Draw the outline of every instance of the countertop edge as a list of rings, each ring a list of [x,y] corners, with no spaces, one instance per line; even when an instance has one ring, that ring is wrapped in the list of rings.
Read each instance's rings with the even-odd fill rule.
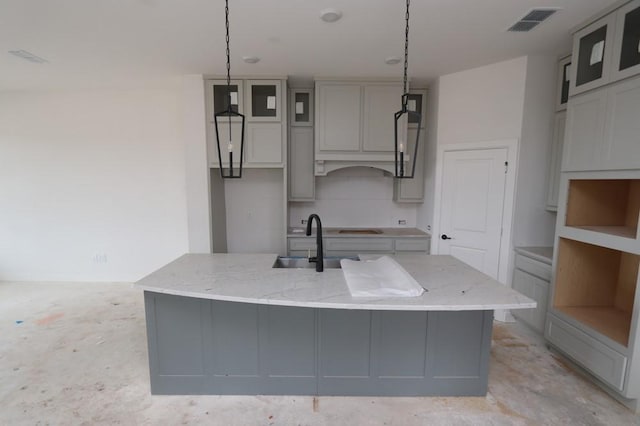
[[[208,294],[200,292],[192,292],[179,290],[164,289],[143,285],[135,285],[135,287],[144,291],[155,293],[194,298],[243,303],[277,306],[300,307],[327,309],[365,310],[382,311],[468,311],[485,310],[508,309],[528,309],[538,307],[536,302],[514,304],[478,305],[388,305],[367,304],[362,302],[365,298],[360,299],[358,303],[351,304],[347,303],[331,302],[309,302],[253,298]],[[380,300],[378,299],[372,298],[372,300]]]

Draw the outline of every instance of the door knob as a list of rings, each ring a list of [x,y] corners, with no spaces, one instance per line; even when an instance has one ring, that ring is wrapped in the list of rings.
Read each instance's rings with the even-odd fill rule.
[[[442,234],[441,237],[442,240],[450,240],[454,238],[449,237],[445,234]]]

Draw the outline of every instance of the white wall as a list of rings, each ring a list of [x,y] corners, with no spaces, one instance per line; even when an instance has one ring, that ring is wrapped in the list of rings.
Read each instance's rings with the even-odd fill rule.
[[[175,88],[125,91],[109,90],[52,92],[4,92],[0,94],[0,280],[23,280],[132,281],[141,277],[187,251],[187,229],[184,160],[181,130],[180,93]]]
[[[512,246],[552,245],[553,239],[555,216],[545,210],[546,184],[553,121],[554,105],[556,59],[552,57],[541,57],[529,56],[501,62],[440,77],[429,89],[427,150],[434,150],[438,145],[513,139],[519,140],[519,151],[514,218],[513,223]],[[427,198],[438,191],[431,177],[435,168],[435,163],[430,163],[427,154],[426,190]],[[424,227],[431,225],[433,204],[427,201],[419,213],[419,226]]]
[[[513,246],[553,246],[556,215],[546,210],[547,183],[555,107],[554,98],[556,91],[556,67],[557,61],[555,57],[528,56],[527,64],[524,104],[516,192],[513,235]]]
[[[226,234],[227,252],[232,253],[275,253],[286,254],[284,220],[285,209],[284,199],[283,169],[253,169],[243,168],[243,179],[224,179],[225,193],[226,219]],[[216,194],[213,194],[213,201],[216,202]]]
[[[209,180],[209,167],[207,158],[205,97],[203,75],[185,75],[182,79],[182,108],[183,140],[185,147],[185,167],[189,247],[189,253],[211,253],[212,248]]]
[[[416,227],[417,206],[413,204],[394,203],[393,198],[393,177],[385,176],[381,170],[364,167],[352,167],[332,172],[326,176],[316,177],[316,202],[289,202],[289,225],[293,227],[301,227],[301,219],[306,220],[311,213],[317,213],[320,217],[324,227],[399,227],[398,220],[404,219],[407,227]]]

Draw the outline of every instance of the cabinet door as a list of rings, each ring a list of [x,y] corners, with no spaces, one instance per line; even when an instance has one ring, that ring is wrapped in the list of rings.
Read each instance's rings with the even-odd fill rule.
[[[312,126],[314,114],[313,109],[313,89],[291,89],[290,94],[290,101],[289,106],[290,114],[290,118],[289,122],[292,127],[301,126]]]
[[[638,169],[640,165],[640,76],[631,80],[627,80],[614,85],[608,89],[607,110],[607,117],[605,129],[604,148],[604,169]]]
[[[607,92],[606,87],[601,89],[572,98],[567,108],[567,118],[565,138],[562,160],[562,171],[572,171],[599,170],[602,162],[602,149],[606,114]]]
[[[616,11],[616,22],[613,67],[613,74],[612,79],[617,80],[622,79],[640,73],[640,0],[635,0]]]
[[[559,61],[558,68],[557,90],[556,101],[556,111],[566,110],[569,94],[569,90],[571,78],[571,55]]]
[[[210,112],[210,121],[214,121],[214,114],[219,112],[226,111],[230,100],[231,100],[232,109],[233,111],[243,113],[243,84],[242,80],[230,80],[230,90],[228,90],[226,80],[207,80],[206,84],[207,90],[208,111]],[[232,117],[232,121],[239,121],[240,117]],[[229,92],[232,94],[229,100]]]
[[[281,166],[283,162],[282,135],[282,123],[247,123],[246,148],[246,163],[252,165],[275,166]]]
[[[558,206],[561,161],[562,157],[562,151],[565,133],[566,121],[566,111],[561,111],[556,113],[554,126],[548,175],[547,210],[556,211]]]
[[[572,56],[573,60],[572,73],[570,85],[570,92],[572,96],[608,83],[610,78],[611,65],[615,19],[615,14],[610,14],[574,34],[573,51]]]
[[[229,163],[229,134],[230,127],[226,117],[218,127],[223,167],[228,167]],[[210,124],[209,131],[207,135],[207,150],[208,160],[210,167],[220,167],[217,147],[216,132],[214,124]],[[238,167],[240,158],[241,135],[242,123],[232,121],[231,126],[231,133],[233,144],[233,156],[234,167]],[[247,141],[245,135],[245,153],[244,160],[246,164]]]
[[[363,144],[361,149],[366,152],[394,152],[394,113],[401,109],[402,88],[401,84],[394,84],[392,85],[365,85],[364,90]],[[407,146],[405,138],[406,134],[407,123],[405,114],[401,123],[399,123],[399,140],[405,141],[405,146]]]
[[[527,273],[519,269],[514,269],[513,289],[536,301],[537,307],[534,309],[512,310],[512,314],[521,319],[537,331],[543,334],[547,309],[548,289],[549,283]]]
[[[361,86],[357,84],[329,84],[318,83],[316,91],[316,105],[317,147],[316,152],[338,152],[343,151],[358,152],[360,148],[361,130]]]
[[[246,95],[247,111],[246,115],[248,121],[281,121],[281,111],[282,107],[281,98],[281,84],[280,80],[248,80],[246,83]]]
[[[420,203],[424,201],[424,181],[425,145],[425,131],[421,129],[418,151],[418,155],[414,177],[413,179],[394,179],[394,201],[401,203]],[[417,129],[415,128],[411,128],[407,130],[409,139],[415,141]]]
[[[289,201],[310,201],[315,199],[314,156],[313,133],[313,128],[309,127],[292,127],[290,131],[289,150]]]

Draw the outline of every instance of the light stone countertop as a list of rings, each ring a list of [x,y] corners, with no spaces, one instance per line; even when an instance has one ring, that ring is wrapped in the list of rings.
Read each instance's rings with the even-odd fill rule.
[[[362,228],[346,227],[342,228],[330,227],[323,227],[323,237],[359,238],[413,238],[417,237],[422,238],[426,238],[431,236],[430,234],[417,228],[396,228],[374,227]],[[289,227],[287,237],[298,237],[315,238],[315,227],[313,230],[311,236],[306,236],[305,233],[306,227]],[[340,231],[349,230],[364,230],[376,230],[382,232],[378,234],[344,233],[340,233]]]
[[[417,311],[456,311],[535,308],[536,302],[472,268],[451,256],[415,254],[400,254],[393,256],[427,291],[420,297],[353,298],[350,294],[341,269],[326,269],[321,274],[312,269],[286,269],[272,268],[277,254],[186,254],[137,282],[134,286],[146,291],[198,298],[271,305],[343,309]],[[379,255],[359,255],[362,260],[376,259]]]

